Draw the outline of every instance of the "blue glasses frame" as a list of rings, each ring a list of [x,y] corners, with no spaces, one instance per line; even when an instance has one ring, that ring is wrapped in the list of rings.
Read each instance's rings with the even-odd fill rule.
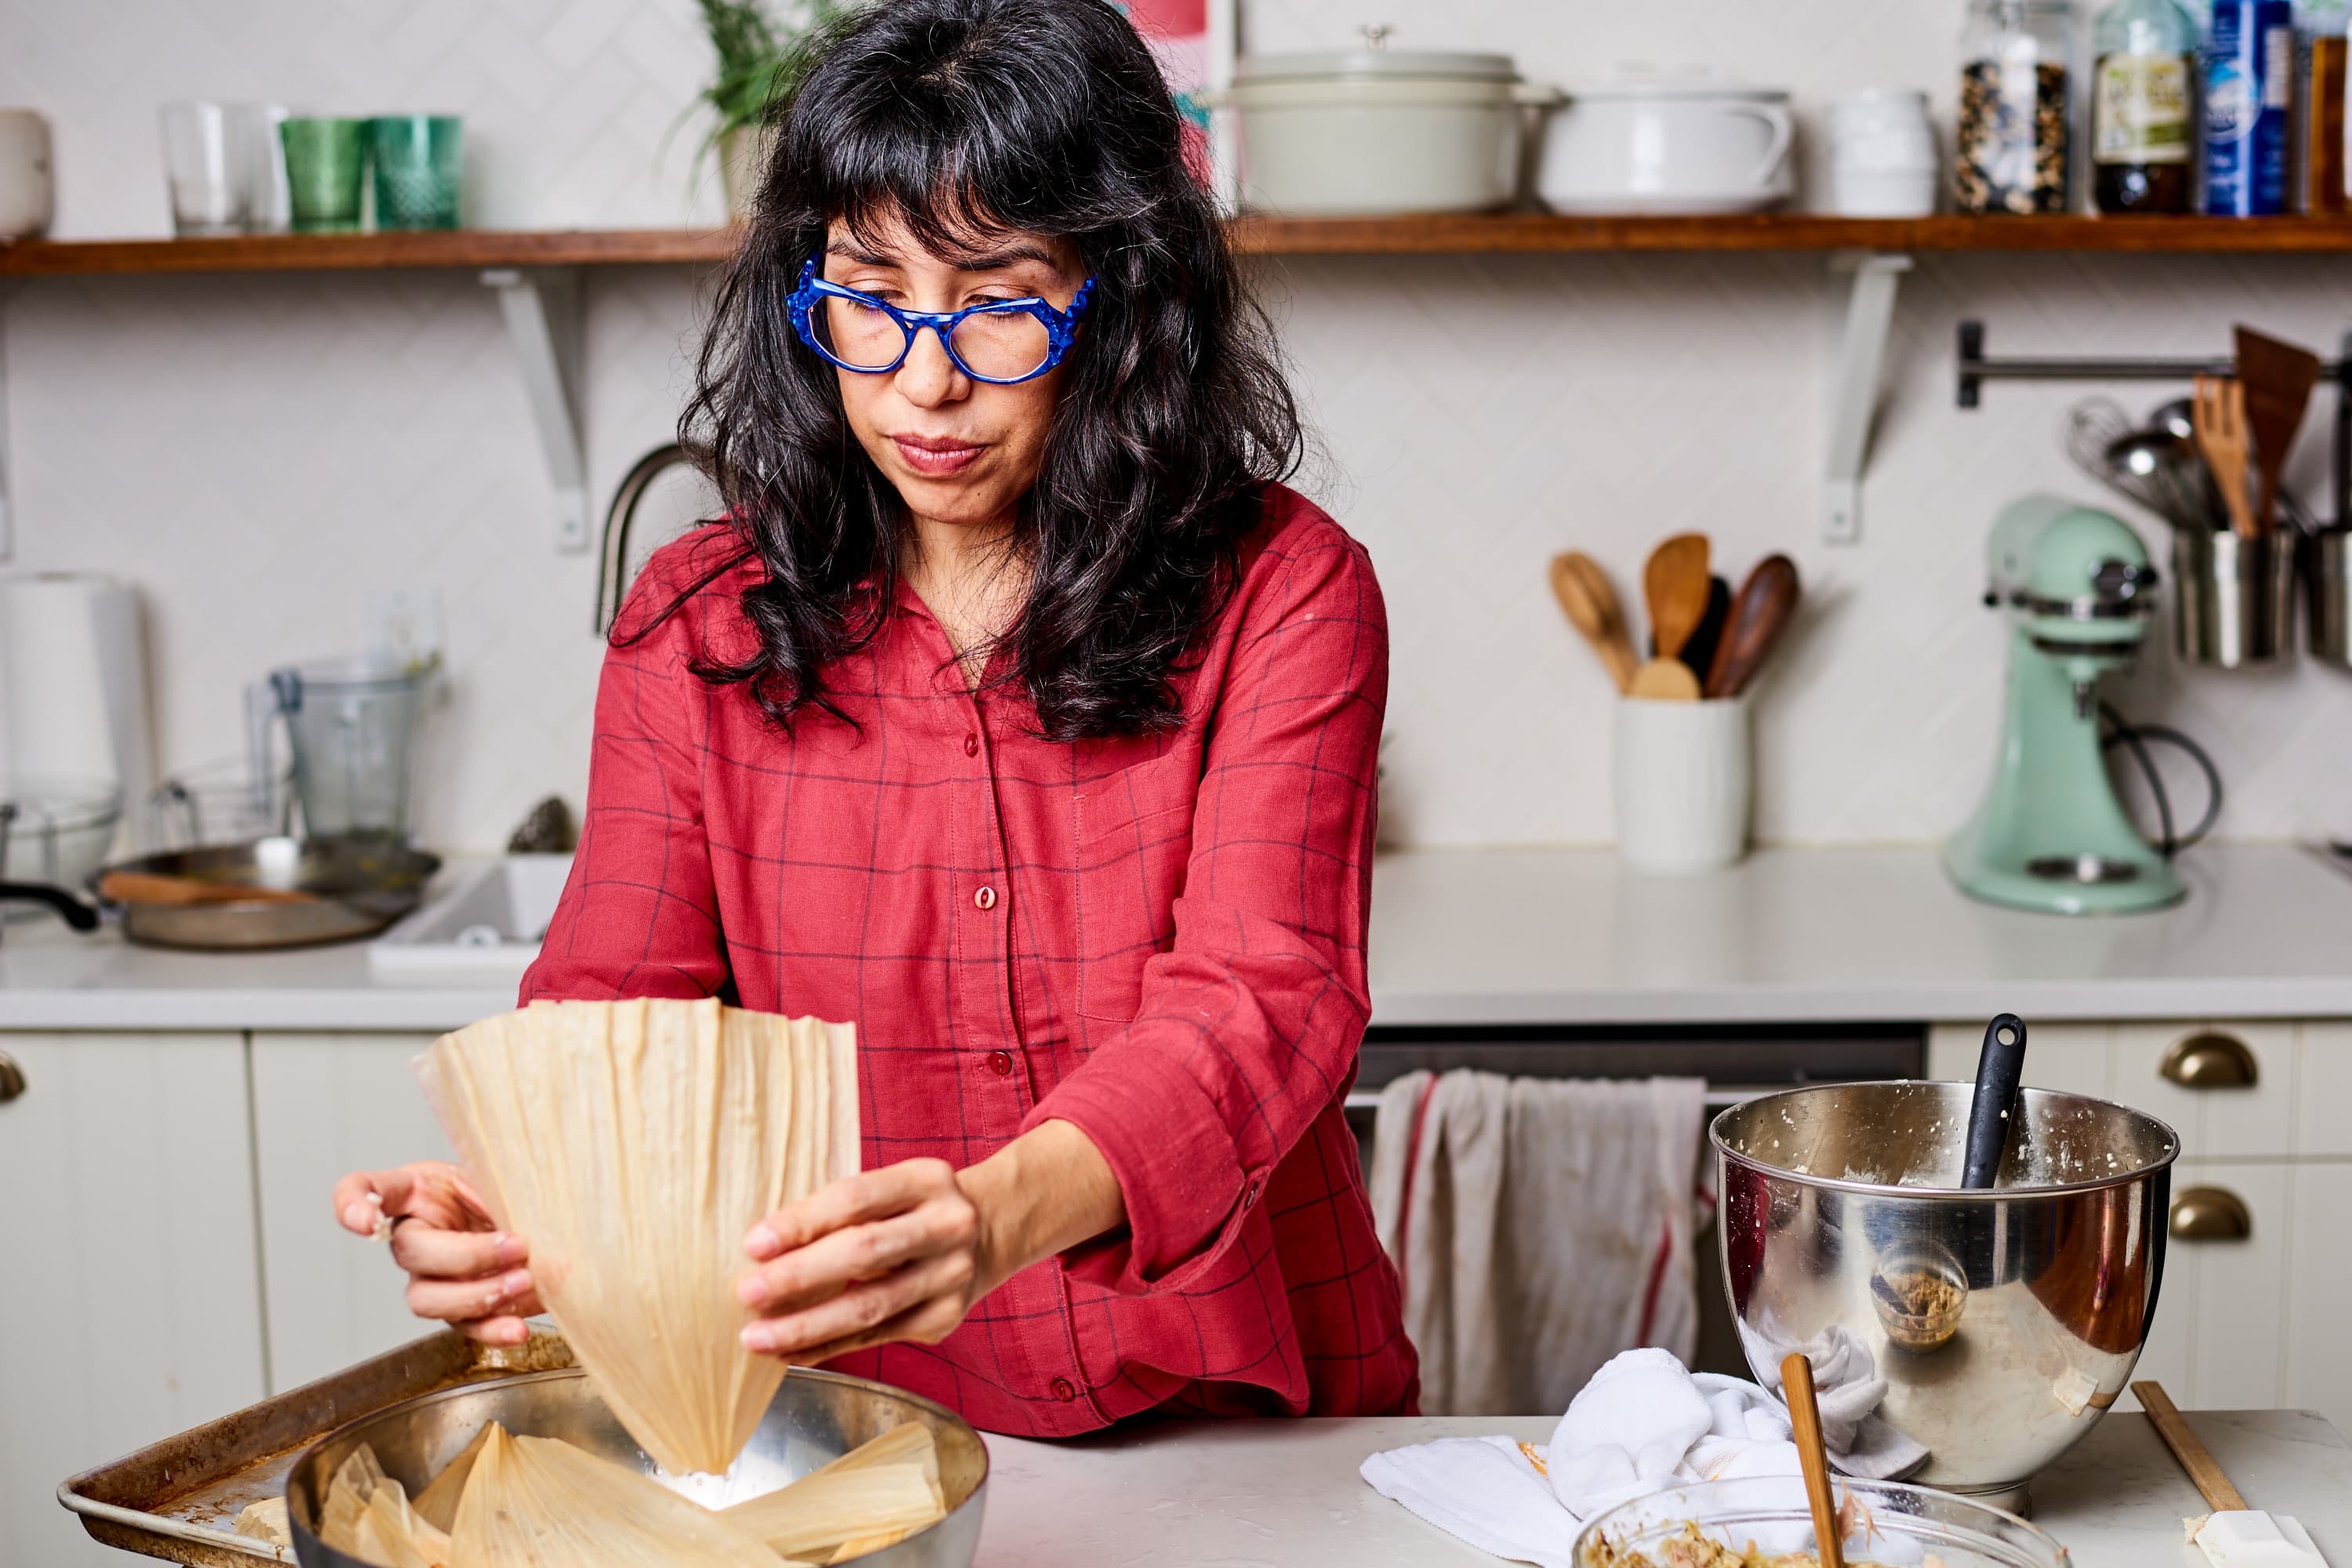
[[[795,333],[805,345],[835,366],[858,374],[881,374],[897,370],[911,352],[919,331],[926,328],[934,331],[950,362],[970,379],[991,384],[1017,384],[1047,373],[1059,363],[1076,340],[1076,330],[1089,305],[1095,280],[1091,276],[1083,282],[1066,310],[1058,310],[1041,298],[987,301],[948,313],[906,311],[872,294],[848,289],[817,276],[820,257],[807,259],[787,303]],[[951,337],[956,327],[968,318],[984,314],[1027,314],[1047,328],[1048,344],[1044,361],[1033,370],[1013,377],[989,376],[976,371],[957,353]],[[905,342],[900,353],[887,365],[866,366],[847,363],[824,345],[810,327],[810,316],[818,300],[836,297],[887,314],[901,328]]]

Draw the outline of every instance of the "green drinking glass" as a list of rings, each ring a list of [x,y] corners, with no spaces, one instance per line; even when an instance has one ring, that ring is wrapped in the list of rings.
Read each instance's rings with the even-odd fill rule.
[[[278,126],[286,156],[290,226],[297,232],[349,232],[361,227],[362,180],[365,163],[367,121],[357,119],[289,116]]]
[[[462,121],[457,116],[410,115],[378,117],[368,123],[378,229],[443,229],[458,227],[462,169]]]

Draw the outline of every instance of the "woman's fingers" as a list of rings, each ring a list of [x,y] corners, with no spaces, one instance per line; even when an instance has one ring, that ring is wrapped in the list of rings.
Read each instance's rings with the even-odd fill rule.
[[[505,1315],[455,1323],[453,1327],[468,1337],[483,1343],[497,1346],[520,1346],[529,1339],[529,1324],[520,1316]]]
[[[795,1308],[835,1295],[852,1284],[881,1279],[912,1261],[959,1249],[968,1252],[977,1226],[971,1205],[959,1199],[929,1201],[887,1218],[835,1230],[751,1270],[738,1282],[738,1298],[747,1306],[768,1311]]]
[[[418,1219],[394,1227],[391,1238],[391,1251],[394,1262],[413,1276],[473,1281],[523,1264],[528,1260],[528,1249],[522,1238],[510,1233],[443,1230]]]
[[[887,1331],[894,1321],[938,1301],[945,1305],[950,1328],[963,1316],[964,1293],[972,1278],[972,1261],[968,1249],[942,1253],[878,1279],[860,1283],[803,1310],[753,1321],[741,1331],[741,1343],[753,1352],[808,1360],[826,1359],[859,1344],[910,1336]]]
[[[940,1191],[953,1188],[953,1171],[943,1160],[927,1159],[903,1162],[844,1178],[762,1220],[747,1233],[743,1248],[755,1260],[765,1261],[848,1226],[903,1212]]]
[[[515,1268],[490,1279],[454,1279],[412,1277],[405,1298],[410,1310],[418,1317],[456,1323],[511,1314],[520,1316],[539,1310],[529,1269]]]
[[[421,1162],[383,1171],[351,1173],[341,1179],[334,1189],[333,1203],[339,1222],[356,1234],[372,1235],[380,1218],[386,1216],[421,1218],[439,1228],[457,1230],[488,1229],[491,1223],[480,1202],[456,1166],[440,1162]]]

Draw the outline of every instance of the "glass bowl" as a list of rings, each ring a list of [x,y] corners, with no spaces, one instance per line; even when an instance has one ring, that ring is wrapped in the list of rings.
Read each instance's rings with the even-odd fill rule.
[[[1763,1477],[1689,1484],[1620,1504],[1591,1520],[1578,1536],[1571,1557],[1577,1568],[1784,1568],[1776,1554],[1811,1552],[1815,1542],[1802,1481],[1794,1477]],[[1847,1523],[1842,1549],[1849,1568],[1922,1568],[1932,1562],[1945,1568],[2069,1568],[2068,1553],[2050,1535],[2015,1515],[1956,1496],[1916,1486],[1838,1478],[1832,1482]],[[1729,1554],[1710,1556],[1688,1544],[1675,1552],[1670,1543],[1689,1542],[1694,1524],[1699,1536]],[[1802,1556],[1784,1567],[1798,1568],[1811,1560]]]

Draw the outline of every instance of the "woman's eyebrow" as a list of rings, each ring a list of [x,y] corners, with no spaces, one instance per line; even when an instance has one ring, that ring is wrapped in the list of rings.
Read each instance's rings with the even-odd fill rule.
[[[1057,259],[1041,247],[1024,242],[1013,242],[995,250],[939,258],[961,272],[984,272],[1003,269],[1023,262],[1034,262],[1049,268],[1058,279],[1063,270]],[[902,269],[906,264],[899,257],[868,251],[847,240],[828,241],[825,253],[862,265]]]

